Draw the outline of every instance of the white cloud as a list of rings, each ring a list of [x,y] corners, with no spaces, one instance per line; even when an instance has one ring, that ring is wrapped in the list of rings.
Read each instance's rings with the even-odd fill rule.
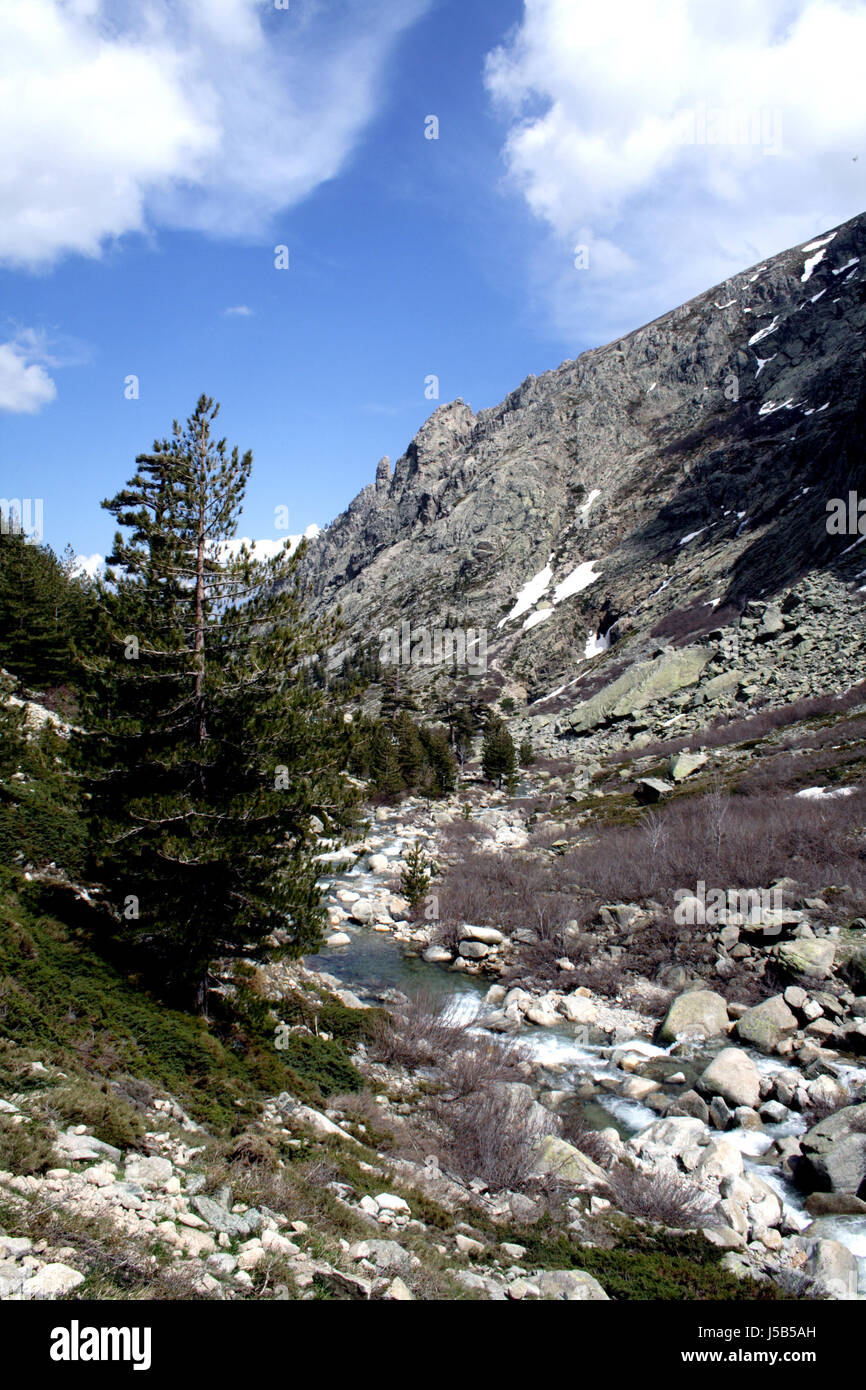
[[[321,532],[317,524],[311,523],[303,533],[289,535],[278,539],[264,538],[253,540],[249,537],[237,537],[224,543],[221,548],[225,557],[236,555],[244,544],[250,547],[255,560],[264,561],[281,554],[286,540],[290,541],[290,553],[294,553],[302,539],[314,539]]]
[[[54,381],[40,362],[28,360],[29,355],[25,346],[16,340],[0,344],[0,411],[12,413],[36,413],[55,398],[57,393]]]
[[[224,558],[228,558],[237,554],[244,543],[250,547],[254,559],[260,561],[268,560],[281,553],[286,539],[290,541],[290,553],[294,552],[303,538],[314,539],[320,532],[319,526],[312,522],[302,534],[294,534],[280,539],[262,538],[253,540],[249,537],[237,537],[223,543],[219,548]],[[104,568],[105,557],[97,552],[91,555],[77,554],[73,572],[86,574],[93,578]]]
[[[76,554],[72,571],[73,575],[85,574],[94,580],[103,569],[105,557],[97,552],[90,555]]]
[[[855,162],[866,125],[866,87],[862,80],[862,54],[866,45],[866,7],[854,0],[735,0],[717,7],[700,0],[622,0],[601,7],[583,0],[526,0],[522,22],[487,59],[485,78],[489,94],[510,122],[503,153],[509,185],[519,191],[548,232],[534,268],[535,282],[563,332],[585,338],[610,338],[758,260],[863,210],[862,162]],[[589,247],[588,268],[573,265],[576,244]]]
[[[228,307],[223,310],[224,316],[249,317],[253,315],[252,309],[245,305],[239,305],[237,306]]]
[[[403,0],[400,6],[382,6],[375,0],[347,0],[338,13],[318,0],[293,0],[288,12],[254,0],[151,0],[144,6],[129,0],[2,0],[0,20],[0,262],[32,268],[48,265],[66,252],[97,256],[106,240],[165,224],[229,236],[259,234],[277,212],[294,204],[339,171],[376,108],[386,62],[398,34],[423,13],[432,0]]]

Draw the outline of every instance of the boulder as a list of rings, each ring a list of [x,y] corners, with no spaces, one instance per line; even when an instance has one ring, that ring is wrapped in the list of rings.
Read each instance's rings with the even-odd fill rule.
[[[395,1276],[382,1296],[386,1301],[414,1301],[414,1296],[405,1282],[400,1276]]]
[[[202,1195],[192,1196],[191,1204],[195,1210],[211,1229],[224,1234],[231,1238],[245,1238],[251,1236],[254,1230],[260,1229],[261,1218],[250,1220],[250,1213],[236,1214],[229,1211],[221,1204],[209,1197]]]
[[[778,957],[780,965],[791,974],[819,979],[825,979],[831,974],[834,966],[836,949],[833,941],[828,938],[795,938],[780,945],[778,949]]]
[[[664,1117],[652,1123],[628,1141],[628,1146],[636,1155],[651,1163],[679,1159],[684,1167],[690,1171],[696,1166],[710,1138],[710,1130],[700,1119],[689,1117]]]
[[[173,1165],[168,1159],[156,1156],[148,1157],[131,1156],[127,1158],[125,1166],[125,1179],[146,1189],[161,1189],[174,1175]]]
[[[480,960],[485,958],[489,953],[490,948],[482,942],[471,940],[462,940],[458,948],[459,955],[465,959],[474,960]]]
[[[485,1250],[483,1243],[468,1236],[462,1233],[458,1233],[455,1238],[456,1247],[459,1252],[471,1256],[479,1256],[483,1254]]]
[[[440,964],[450,963],[452,959],[452,953],[443,947],[434,945],[427,948],[423,953],[423,958],[426,962]]]
[[[716,1186],[726,1179],[739,1177],[744,1172],[742,1153],[732,1142],[719,1137],[706,1146],[694,1170],[695,1178]]]
[[[599,1165],[572,1145],[554,1135],[548,1135],[541,1140],[536,1149],[533,1160],[532,1171],[535,1176],[551,1176],[560,1181],[573,1184],[580,1187],[605,1187],[607,1183],[606,1173]]]
[[[756,633],[757,641],[765,641],[770,640],[782,632],[785,626],[781,611],[777,604],[771,603],[765,608],[761,624]]]
[[[118,1164],[123,1158],[121,1150],[88,1134],[77,1134],[71,1128],[58,1136],[54,1143],[54,1149],[58,1157],[73,1161],[92,1161],[100,1159],[107,1159]]]
[[[855,1215],[862,1216],[866,1215],[866,1202],[849,1193],[838,1192],[815,1192],[808,1197],[805,1203],[805,1209],[813,1217],[848,1215]]]
[[[575,1270],[544,1271],[534,1279],[545,1299],[565,1301],[608,1301],[608,1296],[596,1279],[585,1271]]]
[[[539,1005],[528,1008],[525,1012],[525,1017],[527,1021],[537,1026],[551,1028],[557,1026],[560,1020],[556,1013]]]
[[[639,803],[646,805],[656,803],[673,791],[673,784],[658,778],[644,777],[638,779],[635,792],[635,796]]]
[[[348,1253],[350,1260],[366,1260],[375,1266],[377,1270],[388,1274],[409,1276],[412,1272],[414,1261],[411,1253],[395,1241],[371,1239],[358,1242],[350,1247]]]
[[[798,1183],[808,1191],[827,1191],[848,1193],[866,1200],[866,1102],[846,1107],[823,1119],[799,1139],[802,1158],[796,1165],[795,1176]]]
[[[572,994],[564,997],[558,1005],[560,1013],[571,1022],[578,1024],[592,1024],[598,1021],[598,1007],[593,1001],[578,994]]]
[[[720,995],[710,990],[696,989],[681,994],[673,1001],[661,1026],[660,1037],[663,1042],[672,1042],[684,1037],[702,1036],[706,1038],[725,1034],[728,1030],[727,1001]]]
[[[621,1094],[627,1098],[643,1102],[652,1092],[659,1090],[659,1083],[647,1077],[630,1076],[622,1086]]]
[[[670,761],[668,771],[670,777],[675,784],[684,780],[701,767],[707,763],[707,754],[703,752],[697,752],[683,751],[673,756]]]
[[[757,1107],[760,1102],[760,1075],[755,1064],[745,1051],[735,1047],[729,1047],[722,1050],[705,1069],[700,1078],[700,1086],[710,1094],[719,1096],[729,1104],[735,1107],[740,1106]]]
[[[710,1114],[708,1105],[695,1090],[687,1090],[674,1099],[665,1110],[665,1114],[669,1116],[687,1116],[699,1119],[705,1124],[709,1123]]]
[[[723,1225],[704,1227],[702,1234],[707,1241],[721,1249],[730,1250],[745,1250],[747,1243],[746,1235],[731,1226]]]
[[[204,1231],[186,1227],[177,1232],[178,1245],[185,1253],[194,1258],[198,1258],[212,1254],[216,1252],[216,1243],[211,1235]]]
[[[859,1285],[857,1259],[847,1247],[837,1240],[824,1238],[816,1240],[807,1259],[807,1267],[812,1276],[832,1297],[842,1300],[852,1300],[857,1298]]]
[[[735,1026],[736,1033],[741,1040],[750,1044],[767,1053],[773,1052],[784,1037],[796,1031],[798,1025],[796,1017],[785,1002],[783,997],[780,993],[746,1010]]]
[[[37,1273],[24,1280],[21,1290],[24,1299],[42,1299],[64,1297],[69,1294],[83,1282],[85,1277],[80,1271],[62,1263],[53,1262],[43,1266]]]
[[[709,648],[691,646],[677,650],[668,650],[652,660],[633,662],[623,675],[585,702],[563,720],[563,725],[578,733],[587,732],[615,719],[627,718],[682,689],[697,683],[704,668],[714,655]]]
[[[502,931],[493,927],[481,925],[465,924],[460,931],[461,940],[468,940],[477,941],[489,946],[503,944],[506,939]]]

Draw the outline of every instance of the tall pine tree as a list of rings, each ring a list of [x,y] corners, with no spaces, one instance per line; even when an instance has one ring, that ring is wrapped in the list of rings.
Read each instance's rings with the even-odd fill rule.
[[[73,575],[74,562],[67,556],[62,562],[48,546],[38,544],[29,538],[6,517],[0,517],[0,664],[12,673],[24,686],[42,691],[73,679],[75,667],[71,644],[85,647],[92,618],[89,580]]]
[[[299,553],[257,562],[246,546],[231,548],[253,460],[211,433],[219,406],[203,395],[187,422],[136,460],[137,471],[126,488],[102,504],[129,535],[118,531],[100,592],[103,656],[89,665],[81,750],[90,796],[94,873],[105,885],[119,924],[168,986],[205,1006],[209,965],[216,957],[234,953],[265,955],[274,932],[281,932],[283,952],[297,954],[317,946],[323,917],[316,881],[314,816],[330,831],[349,823],[353,793],[339,766],[345,738],[341,717],[316,684],[303,679],[304,668],[334,638],[330,628],[305,621],[297,573]]]
[[[488,721],[482,745],[482,768],[485,779],[496,782],[497,787],[501,788],[503,781],[509,782],[514,776],[516,768],[516,754],[513,741],[506,724],[498,715],[491,715]]]

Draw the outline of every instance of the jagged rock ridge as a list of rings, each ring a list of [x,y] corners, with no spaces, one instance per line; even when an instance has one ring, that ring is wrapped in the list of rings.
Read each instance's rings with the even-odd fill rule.
[[[496,687],[535,699],[630,650],[633,659],[651,659],[658,650],[647,637],[658,620],[702,602],[719,623],[818,569],[850,582],[864,565],[853,539],[827,534],[827,503],[863,481],[866,214],[725,281],[644,327],[538,377],[530,376],[499,405],[476,413],[461,399],[437,408],[393,467],[383,458],[374,480],[310,546],[303,567],[313,610],[342,606],[347,648],[405,620],[415,629],[462,624],[488,630],[488,674]],[[438,673],[430,668],[412,671],[411,680],[424,686]]]

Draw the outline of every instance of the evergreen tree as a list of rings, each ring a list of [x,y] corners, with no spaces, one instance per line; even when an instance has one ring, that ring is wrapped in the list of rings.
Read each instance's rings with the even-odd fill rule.
[[[256,562],[245,545],[234,555],[230,550],[253,459],[211,435],[219,407],[202,395],[188,421],[136,460],[137,471],[125,489],[103,504],[128,536],[118,531],[99,595],[104,650],[88,664],[83,733],[78,744],[90,794],[93,868],[131,942],[158,968],[165,983],[205,1005],[209,964],[222,953],[264,954],[276,929],[285,933],[283,952],[301,953],[317,946],[323,914],[316,882],[314,815],[332,832],[349,819],[351,793],[338,765],[345,738],[342,719],[316,686],[303,679],[304,668],[334,635],[303,618],[297,572],[299,553]]]
[[[380,718],[389,721],[402,711],[418,712],[418,706],[405,682],[400,668],[392,666],[384,668],[381,678],[382,690],[380,710]]]
[[[424,726],[420,731],[420,740],[428,771],[428,789],[431,795],[442,796],[453,790],[456,784],[456,763],[449,744],[448,735],[444,728],[432,726]]]
[[[49,547],[36,544],[11,524],[11,518],[0,518],[0,663],[26,687],[42,690],[70,681],[75,669],[72,645],[86,646],[92,617],[89,581],[73,577],[71,557],[61,562]]]
[[[521,766],[529,766],[535,762],[535,753],[531,742],[528,738],[521,741],[519,748],[518,759]]]
[[[510,782],[514,777],[516,766],[516,755],[513,741],[505,723],[499,716],[493,715],[488,719],[482,747],[482,768],[484,776],[487,780],[496,782],[497,787],[501,788],[503,781]]]
[[[83,866],[86,843],[86,833],[82,818],[77,784],[69,773],[66,742],[48,721],[40,729],[28,723],[24,704],[14,704],[11,683],[5,678],[0,681],[0,866],[13,870],[54,868],[75,877]]]
[[[430,888],[432,863],[427,857],[419,841],[415,841],[412,847],[404,856],[404,866],[401,871],[401,890],[409,902],[411,908],[416,911],[423,902]]]
[[[381,795],[387,797],[396,796],[404,789],[405,785],[400,769],[396,746],[385,725],[377,720],[374,724],[369,741],[368,764],[368,774],[375,790]]]
[[[406,711],[402,711],[394,721],[394,730],[397,742],[397,760],[404,787],[414,789],[422,786],[427,762],[425,751],[417,726]]]

